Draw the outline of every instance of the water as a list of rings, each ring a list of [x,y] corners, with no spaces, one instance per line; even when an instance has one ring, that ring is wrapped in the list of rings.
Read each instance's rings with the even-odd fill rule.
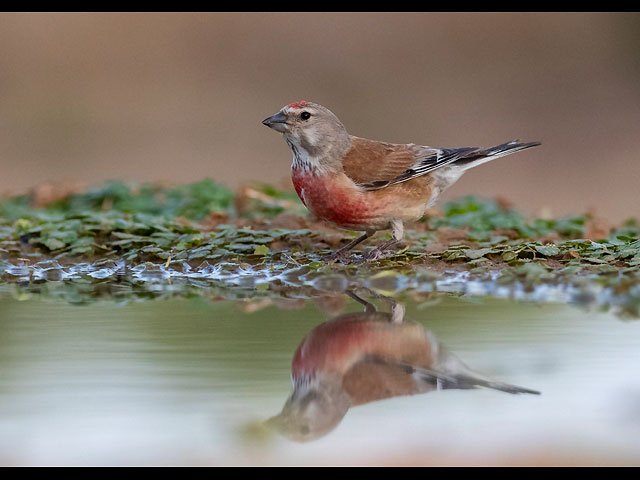
[[[530,302],[508,298],[426,293],[397,296],[398,305],[360,289],[357,296],[377,306],[379,315],[365,314],[362,302],[341,292],[308,298],[275,298],[264,296],[235,301],[214,293],[194,296],[118,297],[114,292],[75,305],[57,295],[44,295],[12,285],[0,298],[0,462],[5,465],[405,465],[640,464],[640,321],[624,320],[613,313],[556,302]],[[308,421],[305,425],[306,442],[299,442],[267,420],[279,414],[292,391],[292,358],[303,339],[323,325],[343,325],[347,313],[363,326],[384,329],[384,355],[369,336],[354,338],[332,329],[319,345],[343,345],[316,353],[316,364],[345,365],[344,351],[369,361],[359,363],[357,380],[367,379],[370,395],[386,396],[382,390],[402,390],[396,375],[408,375],[408,356],[416,337],[434,351],[437,344],[474,371],[501,382],[541,392],[512,394],[490,388],[450,389],[461,370],[454,360],[439,380],[427,374],[439,368],[434,354],[422,385],[425,393],[393,396],[334,411],[329,432],[316,431]],[[345,392],[320,393],[331,398],[332,406],[344,404]],[[316,419],[328,414],[325,407],[314,405],[309,414]],[[50,293],[69,288],[62,281],[45,284]],[[395,373],[381,370],[390,366],[402,365]],[[352,391],[351,404],[361,402]]]

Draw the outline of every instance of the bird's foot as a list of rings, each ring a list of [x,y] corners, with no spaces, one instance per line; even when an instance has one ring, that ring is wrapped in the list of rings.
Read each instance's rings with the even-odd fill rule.
[[[350,250],[357,245],[368,238],[373,234],[368,232],[355,239],[350,242],[346,245],[337,250],[332,254],[325,259],[328,263],[332,263],[338,261],[344,264],[348,264],[352,263],[349,254]]]
[[[348,251],[342,251],[338,250],[324,258],[327,263],[332,263],[339,262],[346,265],[352,263],[351,257]]]
[[[364,263],[377,261],[383,259],[388,258],[396,254],[396,250],[389,248],[394,245],[381,245],[362,256],[360,263]]]

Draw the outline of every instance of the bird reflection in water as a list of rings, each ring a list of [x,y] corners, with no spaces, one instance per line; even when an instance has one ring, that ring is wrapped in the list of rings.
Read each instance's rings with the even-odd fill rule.
[[[497,381],[472,370],[439,343],[433,334],[417,323],[404,321],[405,307],[390,298],[368,292],[390,304],[391,313],[378,312],[374,305],[349,290],[346,294],[365,306],[365,312],[343,314],[316,327],[304,338],[295,353],[292,362],[292,375],[293,391],[279,414],[267,420],[267,424],[289,439],[300,442],[311,441],[326,435],[336,427],[351,407],[391,397],[427,393],[435,390],[489,388],[512,394],[537,394],[541,392]]]

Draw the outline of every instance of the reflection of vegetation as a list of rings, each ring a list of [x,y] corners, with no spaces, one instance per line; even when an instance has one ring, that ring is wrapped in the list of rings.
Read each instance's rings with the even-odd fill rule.
[[[84,193],[50,195],[48,202],[35,194],[0,200],[0,278],[6,282],[39,282],[63,278],[67,283],[81,280],[95,286],[99,282],[130,281],[134,286],[154,282],[182,282],[187,286],[203,282],[238,292],[243,284],[252,292],[263,290],[267,294],[279,289],[308,287],[314,282],[353,278],[356,273],[361,278],[403,284],[423,278],[443,278],[448,271],[464,272],[468,279],[478,279],[502,285],[521,285],[528,290],[541,283],[585,286],[585,282],[635,299],[640,269],[640,226],[634,220],[613,229],[587,214],[561,219],[532,219],[497,202],[470,197],[443,204],[442,214],[426,218],[409,229],[405,248],[392,257],[370,265],[327,265],[321,258],[348,235],[311,220],[294,194],[266,186],[245,188],[234,194],[226,187],[208,180],[176,187],[145,185],[134,188],[117,181]]]

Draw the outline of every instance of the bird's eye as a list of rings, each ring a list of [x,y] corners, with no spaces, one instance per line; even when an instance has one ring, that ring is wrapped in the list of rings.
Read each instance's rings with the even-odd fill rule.
[[[301,113],[300,118],[303,120],[308,120],[311,116],[311,114],[309,112],[305,111]]]

